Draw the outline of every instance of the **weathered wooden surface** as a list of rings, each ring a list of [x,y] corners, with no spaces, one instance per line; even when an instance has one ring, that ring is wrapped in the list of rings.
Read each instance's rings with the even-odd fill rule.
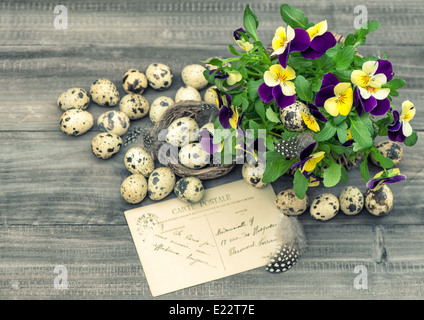
[[[244,7],[248,3],[260,19],[259,34],[264,41],[270,41],[275,28],[280,24],[279,1],[211,1],[189,0],[129,1],[123,2],[83,0],[67,3],[69,22],[67,30],[56,30],[53,25],[55,1],[4,1],[0,3],[0,25],[2,32],[0,54],[0,299],[152,299],[148,286],[123,215],[123,211],[135,207],[124,202],[119,195],[119,184],[128,174],[123,165],[123,151],[105,162],[96,158],[90,153],[90,143],[97,129],[79,137],[67,137],[59,130],[58,121],[61,114],[56,105],[57,95],[71,87],[89,88],[90,83],[100,77],[108,78],[118,84],[123,73],[130,67],[144,69],[152,62],[164,62],[173,69],[175,82],[169,90],[162,93],[147,90],[145,95],[150,101],[162,94],[172,96],[182,84],[179,75],[184,66],[212,56],[227,56],[233,30],[241,26]],[[387,51],[397,74],[408,82],[395,100],[399,106],[404,99],[415,101],[418,111],[412,125],[419,130],[419,143],[413,148],[406,148],[404,160],[399,167],[409,180],[392,186],[395,197],[395,209],[385,218],[374,217],[365,211],[354,217],[340,215],[325,223],[314,221],[306,213],[300,217],[309,242],[308,250],[293,270],[282,275],[272,275],[258,269],[161,296],[156,299],[422,299],[424,292],[424,205],[422,200],[424,141],[424,116],[420,109],[423,99],[423,36],[418,27],[424,16],[424,7],[421,1],[379,1],[367,5],[369,19],[379,20],[382,25],[379,31],[369,37],[367,45],[361,49],[366,54],[380,55]],[[328,20],[330,28],[345,35],[353,30],[354,4],[350,1],[287,1],[301,9],[314,21]],[[68,272],[68,288],[61,290],[54,288],[56,266],[65,266]],[[205,183],[207,188],[242,178],[238,167],[226,177]],[[368,288],[359,289],[353,284],[362,265],[368,272]],[[366,189],[356,167],[350,174],[350,184]],[[276,192],[291,185],[290,177],[284,177],[274,184]],[[107,109],[92,104],[89,109],[95,118]],[[310,190],[311,197],[323,192],[322,187]],[[149,122],[145,119],[133,125],[148,126]],[[328,191],[338,194],[343,186],[338,186]],[[371,165],[372,174],[379,170]]]

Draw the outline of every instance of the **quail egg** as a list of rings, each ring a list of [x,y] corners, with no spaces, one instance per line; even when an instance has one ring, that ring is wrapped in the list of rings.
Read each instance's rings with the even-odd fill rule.
[[[156,90],[162,91],[170,87],[172,83],[173,78],[173,74],[169,66],[165,65],[161,63],[154,63],[150,64],[146,70],[146,76],[150,87]]]
[[[121,195],[126,202],[133,204],[137,204],[144,200],[147,194],[148,190],[148,186],[146,178],[141,174],[133,174],[129,176],[122,182],[120,190]]]
[[[197,122],[193,118],[187,117],[182,117],[176,119],[171,123],[167,129],[167,133],[165,138],[166,142],[174,146],[179,147],[183,146],[191,142],[197,141],[199,137],[199,128]]]
[[[153,171],[150,175],[148,179],[147,191],[148,195],[151,200],[159,200],[163,199],[170,194],[173,190],[175,185],[176,179],[175,175],[170,168],[166,167],[159,167]]]
[[[307,210],[308,204],[309,199],[307,195],[302,199],[298,198],[295,193],[293,188],[283,190],[277,194],[274,201],[275,205],[283,214],[288,215],[299,215],[303,213]]]
[[[122,136],[127,132],[130,126],[130,120],[126,113],[120,111],[113,110],[105,112],[98,117],[97,124],[102,131],[110,132]]]
[[[394,199],[393,194],[390,188],[385,184],[377,190],[373,190],[367,189],[365,196],[365,207],[370,214],[377,216],[382,216],[386,215],[391,211],[393,207]]]
[[[199,130],[199,132],[203,130],[207,130],[208,131],[212,134],[213,134],[215,129],[214,127],[214,123],[213,122],[209,122],[207,123],[206,123],[202,126],[201,127]]]
[[[149,115],[150,119],[154,124],[158,121],[168,108],[174,104],[174,100],[172,98],[165,96],[160,96],[153,101],[150,108]]]
[[[340,210],[344,213],[348,215],[355,215],[359,213],[363,209],[364,203],[364,197],[362,193],[358,188],[353,186],[349,186],[342,190],[339,196]]]
[[[200,94],[198,90],[191,86],[186,86],[184,87],[180,87],[177,91],[175,97],[175,102],[177,102],[189,100],[198,101],[202,101],[201,95]]]
[[[131,93],[140,94],[144,92],[144,91],[148,86],[148,81],[146,75],[142,72],[136,69],[128,69],[124,74],[122,78],[122,82],[123,88],[127,93]]]
[[[140,147],[131,147],[126,153],[124,159],[125,166],[127,170],[134,174],[143,174],[146,178],[151,174],[154,169],[154,161],[152,157],[144,148]]]
[[[117,105],[119,101],[120,97],[119,93],[114,83],[107,79],[98,79],[91,84],[90,90],[90,94],[93,101],[97,104],[101,106],[112,107]]]
[[[203,73],[206,69],[205,67],[199,64],[192,64],[186,66],[182,69],[181,76],[183,81],[185,85],[190,86],[196,89],[196,90],[200,90],[204,88],[208,85],[209,81],[205,78]]]
[[[288,130],[293,131],[299,132],[300,131],[304,131],[307,127],[304,121],[300,112],[301,111],[308,115],[311,115],[308,106],[303,103],[297,100],[296,102],[283,109],[280,109],[280,118],[283,124]]]
[[[148,100],[143,96],[139,94],[131,93],[124,96],[121,100],[119,104],[119,110],[127,114],[130,120],[136,120],[144,118],[149,112],[150,108],[150,104]]]
[[[215,89],[218,87],[214,86],[211,86],[206,90],[204,94],[203,101],[204,101],[209,104],[213,105],[217,105],[217,95]]]
[[[262,180],[265,169],[265,164],[258,162],[254,164],[250,164],[246,162],[246,163],[243,164],[242,169],[242,176],[245,181],[250,185],[256,188],[262,188],[268,185],[268,183],[264,183]]]
[[[179,163],[188,168],[194,169],[198,169],[202,168],[206,166],[210,163],[210,154],[206,152],[203,148],[201,144],[196,142],[197,143],[191,143],[184,146],[180,149],[178,157],[179,159]]]
[[[175,195],[181,200],[187,203],[192,204],[199,202],[203,198],[205,191],[201,180],[195,177],[184,177],[176,182],[174,189]]]
[[[65,111],[72,108],[85,110],[88,108],[90,101],[90,97],[86,90],[79,88],[71,88],[59,95],[57,102],[58,107]]]
[[[94,124],[94,120],[92,114],[87,111],[80,109],[69,109],[63,113],[60,119],[59,123],[61,131],[68,135],[73,136],[78,136],[83,134],[87,132],[92,128]]]
[[[329,193],[325,193],[316,197],[312,202],[310,207],[310,211],[311,217],[317,220],[326,221],[334,218],[339,211],[340,206],[339,203],[339,199],[334,195]]]
[[[123,142],[120,136],[113,133],[103,132],[96,135],[92,140],[91,145],[91,149],[94,154],[97,157],[101,159],[108,159],[110,158],[119,151],[121,147]]]
[[[395,166],[399,165],[402,159],[403,155],[403,148],[398,143],[391,141],[382,141],[375,145],[382,155],[392,160]],[[372,162],[373,163],[378,166],[380,166],[378,162],[378,160],[377,162],[371,154],[370,158]]]

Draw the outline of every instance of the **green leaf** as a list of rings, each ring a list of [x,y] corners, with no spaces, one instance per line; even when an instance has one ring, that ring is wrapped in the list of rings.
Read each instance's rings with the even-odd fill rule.
[[[293,188],[297,197],[300,199],[304,198],[309,185],[309,180],[302,174],[300,170],[296,170],[293,181]]]
[[[287,4],[283,4],[280,9],[280,13],[283,20],[285,22],[294,29],[295,28],[300,28],[304,29],[307,27],[308,23],[308,19],[304,13],[300,10],[295,7],[291,6]]]
[[[332,162],[331,160],[330,166],[325,169],[324,170],[323,179],[323,183],[325,187],[332,187],[338,184],[341,178],[341,165],[337,163],[333,160]]]
[[[266,165],[264,174],[261,180],[265,183],[271,183],[275,181],[289,170],[292,165],[297,159],[287,160],[279,153],[275,151],[269,151],[265,153],[266,161]]]
[[[243,21],[244,27],[247,33],[255,40],[257,40],[257,35],[256,31],[259,25],[259,22],[256,15],[252,12],[248,4],[245,8]]]
[[[340,181],[343,183],[347,183],[349,179],[349,176],[347,170],[346,171],[345,167],[341,166],[341,177]]]
[[[308,102],[313,103],[314,96],[309,83],[302,75],[298,75],[295,81],[296,93],[299,99]]]
[[[256,113],[264,120],[265,118],[265,111],[264,104],[260,98],[256,100],[254,105]]]
[[[404,144],[407,146],[414,146],[416,143],[418,139],[417,131],[413,130],[412,134],[405,139]]]
[[[394,165],[393,161],[382,154],[380,152],[375,146],[372,146],[371,149],[371,153],[373,157],[384,169],[388,169],[393,167]]]
[[[254,101],[259,96],[258,93],[258,87],[263,83],[263,79],[256,80],[250,79],[247,84],[248,94],[249,100]]]
[[[266,118],[270,121],[275,123],[279,123],[281,122],[280,119],[279,115],[278,115],[273,111],[271,107],[268,107],[266,110]]]
[[[238,56],[240,55],[239,52],[237,52],[233,46],[233,45],[230,44],[229,47],[230,52],[234,55]]]
[[[368,165],[368,159],[369,151],[365,151],[364,153],[363,160],[361,163],[359,168],[360,174],[364,181],[368,182],[370,179]]]
[[[344,44],[345,46],[349,46],[354,45],[355,41],[355,37],[354,34],[348,34],[345,39]]]
[[[350,130],[353,138],[355,142],[357,142],[362,148],[366,148],[372,146],[373,142],[371,135],[368,129],[360,119],[356,120],[353,118],[351,118],[351,125]]]
[[[319,142],[325,141],[330,139],[331,138],[336,134],[337,130],[337,128],[336,127],[332,125],[330,121],[327,121],[323,129],[316,134],[315,133],[314,139]]]
[[[335,68],[340,71],[348,69],[352,62],[355,54],[355,50],[353,46],[344,46],[342,50],[338,52],[334,58],[335,60]]]

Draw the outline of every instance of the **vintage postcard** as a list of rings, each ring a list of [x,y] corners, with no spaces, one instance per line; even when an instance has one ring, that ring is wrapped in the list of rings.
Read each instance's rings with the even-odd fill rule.
[[[280,214],[274,203],[275,194],[271,185],[261,189],[253,188],[242,179],[218,187],[207,189],[201,202],[189,205],[176,198],[126,211],[125,215],[144,271],[153,296],[157,296],[267,265],[269,258],[276,248],[275,231]]]

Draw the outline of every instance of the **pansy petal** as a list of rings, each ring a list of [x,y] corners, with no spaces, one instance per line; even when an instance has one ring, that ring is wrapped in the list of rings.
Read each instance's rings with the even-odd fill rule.
[[[404,142],[406,138],[403,134],[401,129],[397,131],[388,131],[388,137],[391,141],[398,142]]]
[[[366,99],[361,98],[361,100],[364,112],[369,113],[371,113],[377,105],[377,101],[372,95],[370,98]]]
[[[375,74],[375,75],[371,77],[371,84],[372,86],[377,88],[381,88],[381,84],[382,85],[387,83],[387,78],[385,74],[381,73],[379,74]]]
[[[336,97],[332,97],[332,98],[327,99],[324,104],[324,107],[327,112],[334,117],[338,116],[339,112],[338,105],[337,101],[338,101]]]
[[[389,81],[393,79],[393,69],[392,65],[390,61],[378,59],[378,67],[375,73],[377,73],[375,74],[382,73],[386,75],[387,81]]]
[[[295,85],[292,81],[284,81],[284,82],[280,84],[282,91],[285,96],[292,96],[296,94]]]
[[[317,142],[313,142],[313,143],[309,145],[304,149],[301,151],[300,156],[299,155],[300,160],[304,160],[310,156],[315,149]]]
[[[288,66],[284,69],[282,75],[285,79],[286,80],[292,80],[296,78],[296,73],[294,69],[292,67]]]
[[[264,76],[264,81],[267,86],[272,87],[276,86],[280,84],[280,82],[276,75],[273,72],[269,71],[265,71]]]
[[[381,89],[377,89],[371,94],[378,100],[382,100],[387,98],[390,92],[390,89],[388,88],[383,88]]]
[[[292,41],[295,37],[295,31],[291,26],[287,26],[287,30],[286,35],[287,42],[288,42]]]
[[[334,87],[336,86],[330,85],[323,88],[318,92],[317,93],[315,97],[314,102],[317,107],[323,107],[326,100],[327,100],[332,97],[334,97]]]
[[[284,51],[278,55],[278,60],[280,65],[284,68],[288,67],[287,66],[287,63],[289,58],[289,54],[291,49],[291,43],[288,43],[287,48],[286,46]]]
[[[321,85],[321,89],[330,85],[334,86],[341,82],[340,81],[334,74],[329,72],[329,73],[324,74],[323,77]]]
[[[309,47],[310,43],[310,39],[309,35],[306,31],[306,30],[300,28],[296,28],[295,30],[294,28],[295,33],[295,37],[294,38],[290,43],[290,52],[297,52],[306,50]]]
[[[321,112],[316,106],[308,102],[307,101],[307,105],[311,114],[318,120],[323,122],[327,122],[328,121]]]
[[[358,88],[360,92],[361,97],[364,99],[368,99],[372,96],[371,92],[361,87],[358,87]]]
[[[310,47],[309,48],[301,52],[301,54],[305,59],[309,59],[312,60],[317,59],[321,57],[326,53],[324,52],[318,52],[314,50]]]
[[[355,85],[359,86],[360,87],[365,87],[369,84],[370,78],[366,73],[361,70],[353,70],[351,74],[351,82]]]
[[[296,101],[296,95],[288,96],[284,95],[282,91],[281,86],[277,86],[272,89],[272,94],[278,107],[282,109],[292,104]]]
[[[310,46],[314,51],[324,53],[329,49],[333,47],[337,44],[337,42],[334,36],[331,32],[325,32],[324,34],[316,37],[311,41]]]
[[[409,121],[413,119],[415,115],[416,111],[416,110],[413,103],[411,101],[407,100],[402,103],[402,113],[400,118],[404,121]]]
[[[233,112],[229,107],[225,106],[223,106],[219,112],[219,120],[221,124],[224,129],[228,129],[231,127],[230,122],[230,120],[233,116]]]
[[[267,103],[271,102],[274,98],[273,99],[272,88],[265,84],[267,83],[262,83],[258,88],[258,94],[262,101],[266,103]]]
[[[376,61],[367,61],[363,63],[362,67],[362,71],[371,76],[373,76],[378,68],[378,62]]]
[[[405,137],[408,137],[412,134],[413,130],[413,129],[410,123],[406,121],[403,121],[402,124],[402,132]]]
[[[394,119],[392,123],[389,125],[388,126],[388,130],[394,132],[399,130],[401,126],[400,117],[399,112],[396,110],[395,109],[392,113]]]
[[[381,100],[377,100],[372,97],[368,100],[373,99],[376,101],[376,105],[370,112],[372,115],[377,116],[385,115],[389,110],[390,108],[390,101],[388,98]]]

